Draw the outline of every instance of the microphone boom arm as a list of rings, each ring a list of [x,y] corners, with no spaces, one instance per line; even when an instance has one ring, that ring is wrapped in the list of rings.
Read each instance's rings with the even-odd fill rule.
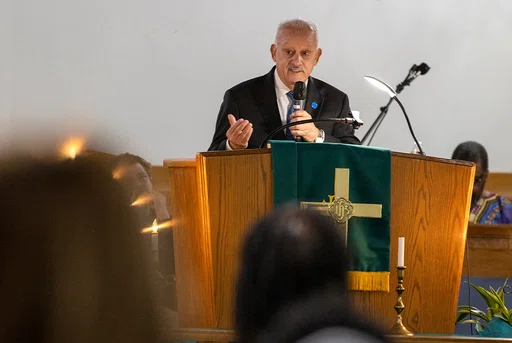
[[[418,148],[421,155],[426,155],[422,149],[415,135],[411,124],[408,116],[404,107],[400,101],[397,96],[395,96],[391,98],[396,101],[401,109],[403,113],[407,123],[409,130],[414,141]]]
[[[411,82],[415,80],[418,76],[427,74],[426,73],[431,69],[427,64],[423,62],[418,67],[415,63],[411,69],[410,69],[408,74],[402,82],[396,86],[395,94],[400,94],[403,89],[407,86],[410,86]],[[380,113],[365,134],[361,141],[361,144],[365,144],[369,137],[368,145],[370,145],[372,140],[387,114],[390,106],[392,102],[393,98],[390,98],[386,106],[380,108]]]
[[[357,129],[364,124],[353,117],[343,117],[341,118],[317,118],[298,121],[285,124],[275,129],[269,134],[267,136],[260,146],[259,148],[265,148],[269,140],[278,132],[290,127],[302,124],[310,123],[325,122],[334,122],[348,124],[352,124],[356,130]]]

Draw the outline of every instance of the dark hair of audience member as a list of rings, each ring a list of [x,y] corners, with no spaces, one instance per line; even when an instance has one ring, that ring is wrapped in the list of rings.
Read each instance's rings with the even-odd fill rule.
[[[360,320],[349,308],[346,298],[340,297],[338,293],[320,291],[307,298],[301,299],[285,307],[274,316],[270,323],[258,338],[257,343],[291,343],[299,341],[308,342],[387,342],[384,334],[375,327],[369,325]]]
[[[472,141],[468,141],[459,144],[454,151],[452,155],[452,159],[454,159],[476,163],[480,162],[484,172],[488,170],[488,155],[486,150],[482,144]]]
[[[248,235],[243,247],[241,264],[236,289],[235,324],[240,343],[253,343],[256,335],[267,326],[271,317],[283,307],[320,289],[332,289],[342,295],[346,293],[346,281],[347,263],[344,243],[334,222],[330,218],[314,212],[296,209],[295,207],[284,207],[266,216],[254,226]]]
[[[0,315],[0,341],[5,342],[155,342],[156,338],[153,324],[154,308],[148,256],[143,253],[138,225],[126,202],[121,188],[112,178],[111,172],[77,156],[76,160],[55,161],[45,160],[10,159],[0,164],[0,207],[4,213],[0,217],[1,242],[0,247],[0,301],[2,308]]]
[[[112,170],[115,170],[116,168],[128,165],[128,166],[139,163],[144,169],[150,178],[151,176],[151,164],[147,161],[141,157],[139,156],[128,153],[122,153],[124,154],[117,155],[113,160],[113,166]]]

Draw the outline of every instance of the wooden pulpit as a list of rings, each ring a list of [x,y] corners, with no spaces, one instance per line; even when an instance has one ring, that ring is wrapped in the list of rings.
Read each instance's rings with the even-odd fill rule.
[[[171,206],[176,223],[174,235],[179,326],[183,328],[233,328],[234,284],[240,259],[241,244],[250,226],[273,207],[273,183],[270,149],[255,149],[239,152],[228,151],[199,153],[194,160],[167,160],[163,163],[169,172]],[[385,329],[391,328],[396,318],[396,268],[398,236],[406,236],[404,295],[405,310],[403,314],[405,325],[415,333],[453,333],[462,268],[472,187],[475,169],[474,164],[408,154],[392,153],[390,292],[351,292],[351,301],[363,318]]]

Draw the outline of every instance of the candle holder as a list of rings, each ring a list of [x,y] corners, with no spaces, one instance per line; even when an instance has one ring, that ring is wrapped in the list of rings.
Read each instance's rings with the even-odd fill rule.
[[[395,310],[397,314],[396,322],[388,334],[392,335],[413,336],[413,333],[406,328],[402,322],[402,316],[401,314],[405,308],[405,306],[402,300],[402,294],[405,290],[403,284],[404,270],[407,268],[404,266],[397,266],[397,274],[398,284],[396,288],[397,296],[398,294],[397,302],[394,306]]]

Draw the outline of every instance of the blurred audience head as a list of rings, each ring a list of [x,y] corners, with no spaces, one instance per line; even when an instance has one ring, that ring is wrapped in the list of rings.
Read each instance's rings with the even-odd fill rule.
[[[331,291],[320,291],[310,296],[294,302],[280,310],[272,319],[269,324],[258,338],[256,343],[294,343],[349,342],[353,343],[364,342],[387,342],[382,332],[357,318],[349,308],[346,299]]]
[[[148,264],[149,258],[143,252],[137,223],[126,201],[124,193],[118,183],[113,180],[111,171],[77,155],[76,159],[58,159],[10,158],[0,162],[0,206],[4,214],[0,217],[0,228],[2,235],[0,242],[0,301],[2,308],[0,315],[0,342],[155,342],[153,326],[153,301]]]
[[[142,194],[145,193],[151,194],[153,190],[151,179],[151,164],[139,156],[127,153],[115,156],[113,164],[113,170],[114,176],[123,186],[126,192],[132,197],[132,201]]]
[[[468,141],[462,143],[457,146],[452,155],[452,159],[472,162],[476,164],[475,178],[474,183],[472,197],[472,206],[475,206],[482,195],[487,179],[489,171],[488,168],[488,155],[484,146],[479,143],[472,141]]]
[[[319,290],[333,290],[342,296],[346,293],[346,274],[348,265],[344,243],[333,220],[320,214],[291,207],[283,207],[266,216],[254,226],[248,235],[244,244],[236,291],[235,320],[236,329],[242,343],[254,342],[256,334],[267,326],[271,317],[283,307],[299,299],[306,297]]]

